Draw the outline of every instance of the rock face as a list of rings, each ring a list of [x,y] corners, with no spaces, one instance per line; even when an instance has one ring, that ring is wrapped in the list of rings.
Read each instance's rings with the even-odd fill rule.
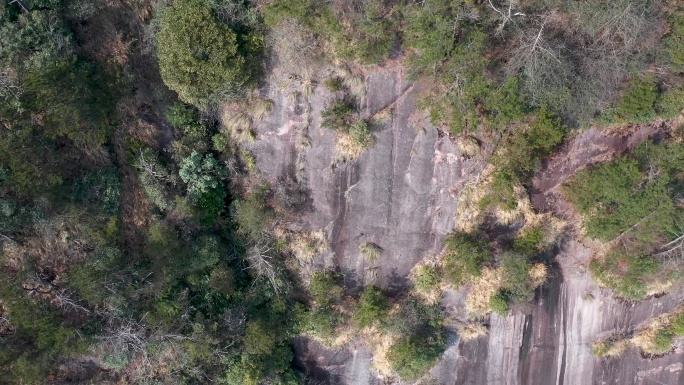
[[[438,252],[446,234],[452,229],[459,185],[481,167],[481,163],[461,158],[454,144],[446,137],[440,138],[437,130],[426,122],[425,118],[416,117],[416,100],[412,85],[406,82],[401,68],[386,68],[367,74],[364,111],[370,116],[392,105],[390,117],[374,134],[376,143],[355,161],[335,164],[335,132],[320,126],[320,113],[334,98],[323,86],[316,87],[308,100],[298,100],[295,106],[291,106],[291,95],[298,91],[296,84],[282,91],[272,86],[265,96],[275,101],[275,113],[258,127],[258,140],[248,147],[256,157],[258,167],[272,182],[281,183],[285,180],[295,181],[308,195],[309,203],[301,216],[301,227],[312,230],[325,229],[334,257],[327,264],[339,267],[353,287],[360,287],[370,282],[397,291],[406,287],[406,277],[413,266],[427,254]],[[359,246],[367,242],[375,243],[384,250],[377,261],[370,263],[359,256]],[[369,269],[376,269],[377,276],[368,274]]]
[[[320,126],[320,113],[335,97],[322,87],[315,87],[309,97],[302,82],[279,82],[276,73],[262,96],[275,102],[274,112],[257,127],[257,141],[246,146],[256,158],[258,170],[274,184],[297,185],[306,195],[306,204],[302,205],[296,228],[326,231],[331,251],[316,262],[321,266],[340,268],[351,288],[359,288],[371,282],[397,293],[406,288],[409,271],[422,258],[439,251],[446,235],[451,231],[459,193],[464,184],[482,170],[482,161],[462,158],[453,142],[416,113],[416,90],[404,78],[403,69],[390,65],[366,74],[366,95],[361,106],[369,116],[391,106],[391,118],[375,132],[376,144],[355,161],[335,164],[335,137],[333,132]],[[549,283],[539,289],[534,303],[528,311],[504,317],[490,316],[488,336],[464,343],[453,337],[451,346],[429,374],[441,384],[560,384],[573,385],[596,384],[684,384],[683,366],[684,354],[681,349],[661,357],[644,359],[634,347],[618,358],[595,358],[592,353],[592,342],[616,333],[628,336],[653,317],[676,308],[684,298],[676,293],[633,303],[618,300],[609,291],[598,287],[584,268],[592,250],[569,237],[560,247]],[[612,153],[633,145],[653,132],[641,130],[622,138],[609,138],[590,130],[572,141],[560,156],[547,163],[536,184],[532,200],[538,209],[560,209],[554,202],[554,189],[577,168],[606,158]],[[294,341],[298,362],[315,383],[338,384],[369,384],[378,382],[372,370],[372,354],[360,344],[341,350],[329,349],[303,337]],[[359,244],[372,241],[384,250],[378,260],[370,263],[359,255]],[[462,293],[446,293],[444,303],[449,311],[462,312]]]
[[[609,290],[599,288],[592,280],[588,272],[582,270],[583,260],[591,256],[591,250],[572,239],[564,244],[557,257],[561,264],[548,284],[540,289],[530,315],[518,314],[503,318],[493,314],[490,319],[490,329],[488,337],[460,344],[457,348],[457,360],[444,359],[432,372],[441,384],[645,384],[683,384],[682,364],[684,356],[679,349],[662,357],[650,359],[642,357],[637,349],[631,348],[618,358],[597,358],[592,355],[592,343],[615,333],[628,336],[635,330],[645,325],[650,318],[675,309],[683,299],[681,294],[672,294],[635,303],[630,303],[616,299]]]

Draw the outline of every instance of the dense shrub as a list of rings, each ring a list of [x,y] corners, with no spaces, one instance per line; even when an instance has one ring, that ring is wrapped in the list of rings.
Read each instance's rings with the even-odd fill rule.
[[[211,96],[223,91],[236,91],[247,85],[255,70],[251,55],[255,55],[261,45],[259,36],[244,35],[240,36],[227,25],[220,22],[213,13],[211,8],[204,0],[174,0],[171,5],[163,10],[160,21],[160,30],[157,36],[158,57],[161,76],[169,88],[177,92],[181,100],[199,106],[205,106]]]
[[[226,193],[223,186],[223,181],[226,177],[226,172],[223,166],[210,154],[202,156],[199,152],[194,151],[191,155],[183,160],[180,165],[179,175],[182,181],[186,183],[188,196],[193,202],[199,211],[201,222],[208,224],[213,223],[224,210],[224,200]]]
[[[657,146],[650,142],[646,142],[635,149],[632,157],[625,156],[619,157],[608,163],[581,171],[563,188],[566,196],[585,217],[585,226],[589,236],[606,240],[611,240],[629,229],[627,236],[635,241],[631,246],[635,252],[645,252],[661,235],[673,230],[673,221],[680,211],[674,207],[672,197],[675,191],[678,170],[684,155],[681,145],[667,145]],[[630,230],[634,226],[639,227]]]
[[[322,113],[323,122],[320,124],[324,127],[335,130],[340,130],[344,132],[348,131],[352,115],[355,109],[355,102],[352,97],[347,96],[342,99],[335,100],[329,108],[325,109]]]
[[[655,76],[651,75],[635,79],[627,90],[618,104],[617,108],[617,112],[622,119],[630,121],[638,121],[651,119],[655,116],[654,106],[658,93]]]
[[[362,328],[376,324],[383,324],[387,319],[389,308],[389,302],[382,291],[382,290],[372,286],[367,286],[361,294],[357,305],[356,306],[353,318],[358,327]]]
[[[677,117],[684,109],[684,89],[680,88],[669,88],[660,96],[656,104],[656,109],[659,115],[665,118],[670,118]]]
[[[614,249],[601,259],[596,259],[591,261],[589,266],[592,273],[600,282],[613,290],[618,294],[625,298],[636,300],[643,299],[647,294],[648,290],[647,283],[657,280],[665,280],[667,277],[656,275],[662,268],[661,263],[655,259],[649,256],[635,255],[630,255],[619,249]]]
[[[672,348],[673,338],[673,334],[671,330],[666,328],[658,331],[653,342],[653,346],[654,350],[662,352],[669,352]]]
[[[490,246],[481,234],[459,233],[450,234],[445,241],[446,251],[444,258],[444,268],[446,277],[455,285],[459,286],[466,282],[473,277],[479,276],[481,267],[492,260],[492,254],[490,250]]]
[[[490,298],[489,306],[493,311],[502,316],[506,316],[509,311],[509,295],[505,292],[499,292]]]
[[[507,254],[502,258],[501,265],[504,272],[503,276],[504,278],[503,287],[511,300],[519,302],[526,302],[532,299],[533,293],[533,289],[529,274],[531,265],[525,256],[511,254]]]
[[[542,158],[550,154],[564,140],[568,128],[546,108],[542,108],[537,111],[534,119],[527,128],[518,130],[509,135],[499,151],[493,158],[492,162],[496,167],[489,193],[480,202],[481,207],[502,207],[506,209],[515,209],[517,202],[514,193],[513,186],[518,183],[524,183],[540,165]]]
[[[340,275],[327,271],[323,271],[312,274],[309,291],[313,299],[318,307],[326,307],[332,304],[339,302],[342,298],[344,294],[344,290],[341,283],[342,278]]]
[[[415,284],[418,289],[425,292],[428,292],[436,288],[439,284],[441,280],[440,274],[436,268],[432,266],[426,265],[422,265],[416,269],[415,276]]]
[[[671,27],[669,33],[663,39],[665,50],[666,62],[670,62],[675,72],[684,72],[684,10],[680,8],[675,12],[668,13],[669,22]]]
[[[326,52],[332,60],[347,61],[353,61],[371,64],[387,59],[393,46],[397,40],[400,24],[400,14],[393,3],[376,0],[366,1],[362,4],[350,3],[342,3],[334,5],[321,4],[311,0],[277,0],[269,3],[264,10],[264,17],[266,24],[272,27],[276,27],[281,23],[286,23],[293,19],[297,19],[330,46],[331,50]]]
[[[231,213],[237,224],[239,232],[246,236],[253,242],[259,242],[262,238],[262,233],[273,217],[273,212],[271,208],[266,205],[266,195],[267,191],[263,188],[260,188],[252,192],[244,199],[234,201],[231,206]]]
[[[413,381],[419,378],[434,365],[443,352],[444,348],[444,339],[440,332],[429,336],[409,336],[403,337],[392,345],[387,355],[387,357],[393,369],[403,380]]]
[[[443,321],[443,316],[439,304],[428,305],[418,298],[414,296],[409,296],[401,300],[398,313],[392,315],[385,325],[387,330],[395,334],[402,335],[429,335],[442,329]]]
[[[532,227],[527,229],[526,229],[513,240],[513,250],[521,254],[528,256],[533,256],[540,252],[544,236],[544,230],[540,227]]]

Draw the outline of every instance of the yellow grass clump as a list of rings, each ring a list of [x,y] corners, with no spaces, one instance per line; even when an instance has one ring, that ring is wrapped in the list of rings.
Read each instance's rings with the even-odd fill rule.
[[[476,339],[483,336],[487,335],[488,331],[486,327],[482,324],[478,322],[470,322],[458,328],[458,334],[460,338],[464,341],[468,341]]]
[[[377,370],[379,374],[386,376],[392,376],[393,371],[392,366],[387,357],[390,349],[400,337],[399,335],[383,332],[375,326],[371,328],[367,328],[362,331],[362,339],[373,352],[373,367]]]
[[[461,155],[467,158],[471,158],[476,156],[480,154],[481,148],[479,141],[473,137],[469,136],[464,137],[459,137],[456,142],[457,149]]]
[[[368,262],[374,262],[378,259],[381,254],[383,250],[380,246],[374,243],[370,242],[364,242],[359,247],[359,251],[362,257]]]
[[[270,114],[274,106],[274,102],[270,100],[255,97],[250,99],[245,103],[232,102],[224,103],[221,107],[220,116],[223,130],[233,138],[245,142],[251,142],[256,138],[253,130],[253,126],[260,122]]]
[[[315,257],[326,250],[329,246],[326,234],[324,230],[318,230],[310,232],[305,231],[289,234],[288,239],[289,246],[296,258],[302,263],[312,263]]]
[[[547,281],[548,272],[547,267],[542,263],[535,263],[530,269],[529,273],[530,281],[533,287],[536,288],[540,286]]]
[[[622,339],[623,340],[612,341],[608,340],[602,341],[592,344],[594,355],[601,357],[616,357],[621,355],[626,351],[629,346],[629,341]]]
[[[498,223],[505,225],[509,225],[515,222],[521,218],[525,220],[526,224],[533,225],[537,224],[542,217],[534,211],[526,191],[523,186],[516,184],[513,188],[514,194],[517,201],[517,205],[515,209],[511,210],[505,210],[498,206],[494,211]]]
[[[503,269],[500,268],[496,269],[485,267],[481,270],[481,275],[477,277],[471,287],[465,302],[465,307],[469,314],[473,318],[486,315],[492,311],[490,307],[490,298],[498,292],[502,286],[503,282]]]
[[[333,163],[343,163],[355,160],[368,148],[373,145],[373,141],[366,143],[361,143],[348,133],[343,133],[341,132],[337,134],[337,139],[333,157]]]
[[[366,93],[365,79],[364,79],[363,75],[358,74],[344,77],[344,84],[346,85],[350,92],[357,100],[361,104],[363,104],[363,100],[365,99]]]
[[[475,180],[466,184],[459,194],[458,203],[455,218],[455,230],[469,233],[475,230],[483,221],[482,208],[479,203],[489,192],[492,179],[491,177],[494,171],[494,167],[490,164],[484,168],[479,177]]]
[[[654,318],[647,327],[637,334],[631,339],[632,344],[639,348],[644,352],[648,354],[661,354],[671,350],[671,345],[667,345],[667,349],[657,346],[657,337],[659,332],[665,328],[669,327],[670,323],[669,315],[665,315]]]

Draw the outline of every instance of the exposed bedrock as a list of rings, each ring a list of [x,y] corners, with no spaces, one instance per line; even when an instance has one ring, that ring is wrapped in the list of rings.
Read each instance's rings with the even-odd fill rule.
[[[321,266],[340,268],[352,289],[370,283],[398,292],[407,287],[409,270],[425,256],[438,252],[446,235],[452,230],[459,190],[482,170],[483,162],[462,157],[449,137],[440,137],[437,130],[416,112],[416,94],[400,68],[391,67],[376,69],[366,77],[366,95],[363,105],[368,116],[393,105],[391,116],[375,133],[376,143],[355,161],[335,165],[335,133],[320,126],[320,113],[334,97],[320,85],[307,97],[302,82],[273,82],[261,95],[275,101],[274,113],[257,127],[257,141],[246,146],[256,157],[258,170],[273,183],[293,182],[305,191],[308,200],[301,210],[296,227],[311,230],[326,229],[331,252],[316,262]],[[617,300],[610,291],[598,287],[584,268],[593,251],[569,237],[560,247],[550,281],[538,290],[535,301],[526,312],[504,317],[492,315],[488,321],[490,328],[488,336],[464,343],[455,338],[431,374],[440,384],[560,384],[573,385],[596,384],[684,384],[683,368],[684,352],[680,349],[661,357],[644,359],[634,347],[615,359],[593,357],[591,343],[616,332],[628,336],[652,317],[674,309],[681,303],[682,295],[675,293],[634,303]],[[297,360],[313,380],[327,384],[370,384],[376,382],[372,367],[372,353],[358,342],[345,349],[329,349],[303,336],[295,341]],[[628,137],[609,139],[590,129],[572,141],[564,151],[567,158],[545,166],[545,176],[535,183],[535,207],[546,209],[556,187],[578,167],[600,160],[633,144],[653,132],[638,131]],[[359,244],[372,241],[384,250],[377,261],[370,262],[359,256]],[[445,293],[444,305],[448,310],[462,315],[463,293]],[[571,150],[588,155],[588,161],[577,158]],[[377,276],[368,274],[369,269],[377,269]]]
[[[291,105],[296,86],[281,90],[272,86],[267,96],[275,101],[274,114],[258,127],[258,140],[249,146],[256,158],[259,169],[272,181],[295,180],[308,193],[309,203],[302,212],[300,225],[309,230],[325,229],[335,258],[327,264],[333,264],[345,273],[351,287],[359,287],[370,282],[397,291],[407,286],[406,277],[413,266],[427,254],[439,250],[446,234],[452,229],[459,186],[482,166],[478,161],[461,159],[453,142],[446,137],[439,138],[437,130],[423,119],[413,116],[416,110],[416,97],[409,83],[405,82],[401,69],[386,69],[371,73],[366,79],[367,94],[364,105],[367,114],[372,115],[395,103],[389,118],[374,133],[376,143],[355,161],[335,164],[335,139],[333,131],[320,127],[320,112],[332,101],[332,95],[322,86],[316,87],[309,99],[299,95],[296,108]],[[373,242],[384,250],[377,261],[369,262],[359,256],[359,244]],[[373,279],[367,272],[372,268],[377,268],[377,276]]]

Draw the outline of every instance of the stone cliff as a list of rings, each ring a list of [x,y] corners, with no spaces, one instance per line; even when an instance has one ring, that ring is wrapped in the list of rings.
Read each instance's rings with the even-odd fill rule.
[[[463,157],[449,135],[444,135],[417,111],[417,87],[410,83],[399,65],[391,63],[364,74],[366,91],[362,106],[369,116],[390,108],[391,115],[374,133],[377,143],[354,161],[335,162],[335,133],[320,126],[320,113],[333,96],[320,84],[307,93],[305,81],[299,80],[287,81],[275,72],[260,95],[275,102],[274,112],[257,127],[257,140],[244,146],[255,156],[257,168],[272,183],[294,183],[305,193],[306,202],[292,226],[308,230],[326,230],[330,250],[315,261],[318,266],[335,267],[344,273],[347,285],[353,289],[372,282],[397,294],[408,286],[407,276],[414,265],[423,258],[439,253],[445,237],[453,228],[459,193],[465,184],[481,172],[485,162],[481,159]],[[486,322],[489,326],[488,336],[462,343],[452,332],[449,348],[430,374],[440,384],[684,384],[683,366],[684,350],[680,349],[660,357],[644,357],[633,347],[618,358],[597,358],[592,353],[592,342],[615,333],[627,336],[654,316],[673,310],[683,299],[682,293],[673,293],[633,303],[618,299],[608,290],[598,287],[585,266],[593,251],[571,235],[565,238],[552,257],[550,280],[537,293],[532,306],[504,318],[493,314]],[[557,194],[559,184],[580,167],[605,159],[656,132],[658,126],[641,129],[619,138],[590,129],[576,137],[543,166],[532,189],[532,202],[538,210],[552,210],[561,216],[567,216],[567,206]],[[295,342],[299,362],[311,378],[319,383],[344,384],[367,384],[378,383],[372,368],[372,353],[359,341],[352,342],[347,349],[329,349],[312,340],[302,337]],[[445,310],[457,316],[464,316],[462,293],[446,292],[443,301]],[[359,244],[372,241],[384,250],[375,262],[368,262],[359,255]]]

